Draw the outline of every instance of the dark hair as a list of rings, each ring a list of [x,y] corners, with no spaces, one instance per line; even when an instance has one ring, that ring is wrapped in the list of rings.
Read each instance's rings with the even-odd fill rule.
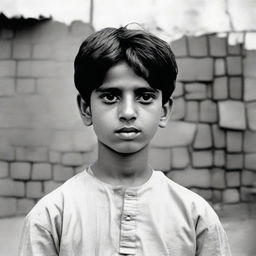
[[[155,36],[141,29],[133,30],[129,29],[126,27],[122,27],[118,29],[114,28],[105,28],[90,35],[81,45],[74,63],[74,81],[76,87],[83,99],[89,103],[92,91],[100,87],[104,79],[106,72],[112,67],[118,63],[124,61],[133,69],[136,74],[144,78],[152,88],[159,89],[162,91],[163,99],[163,103],[167,102],[172,94],[175,87],[175,83],[178,71],[175,57],[170,47],[166,42]]]

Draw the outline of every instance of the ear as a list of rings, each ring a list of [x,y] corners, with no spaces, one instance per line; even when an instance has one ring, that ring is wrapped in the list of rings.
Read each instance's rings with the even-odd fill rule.
[[[81,95],[78,94],[77,97],[77,102],[81,118],[82,118],[83,122],[86,126],[88,126],[92,125],[92,121],[91,110],[89,104],[85,102],[81,96]]]
[[[170,116],[173,102],[173,100],[171,97],[162,107],[162,115],[160,119],[159,126],[160,127],[162,128],[166,127],[167,124]]]

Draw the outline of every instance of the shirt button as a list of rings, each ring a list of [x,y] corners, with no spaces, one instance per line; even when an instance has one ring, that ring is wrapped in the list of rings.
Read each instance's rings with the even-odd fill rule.
[[[131,221],[132,219],[130,215],[126,215],[128,216],[125,216],[125,221]]]

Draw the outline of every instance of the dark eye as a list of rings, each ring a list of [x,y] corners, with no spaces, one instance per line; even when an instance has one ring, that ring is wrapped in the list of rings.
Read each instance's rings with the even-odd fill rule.
[[[141,103],[148,104],[153,102],[155,98],[156,98],[154,94],[149,94],[148,92],[147,94],[143,94],[138,97],[139,102]]]
[[[102,99],[104,103],[110,103],[108,104],[115,103],[118,99],[118,97],[110,93],[106,94],[104,94],[99,97]]]

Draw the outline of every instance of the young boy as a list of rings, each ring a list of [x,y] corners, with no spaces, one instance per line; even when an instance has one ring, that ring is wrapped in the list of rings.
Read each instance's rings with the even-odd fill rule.
[[[107,28],[90,35],[82,44],[76,57],[74,78],[76,87],[79,92],[78,103],[82,119],[86,126],[92,125],[98,138],[98,160],[84,171],[78,174],[39,201],[26,218],[20,246],[19,255],[76,256],[110,256],[127,255],[150,256],[226,256],[231,255],[226,236],[217,216],[205,200],[194,193],[168,179],[162,172],[152,170],[148,163],[149,144],[158,127],[166,127],[172,103],[170,98],[174,89],[177,72],[177,67],[174,55],[166,42],[142,30],[130,30],[125,27],[118,28]]]

